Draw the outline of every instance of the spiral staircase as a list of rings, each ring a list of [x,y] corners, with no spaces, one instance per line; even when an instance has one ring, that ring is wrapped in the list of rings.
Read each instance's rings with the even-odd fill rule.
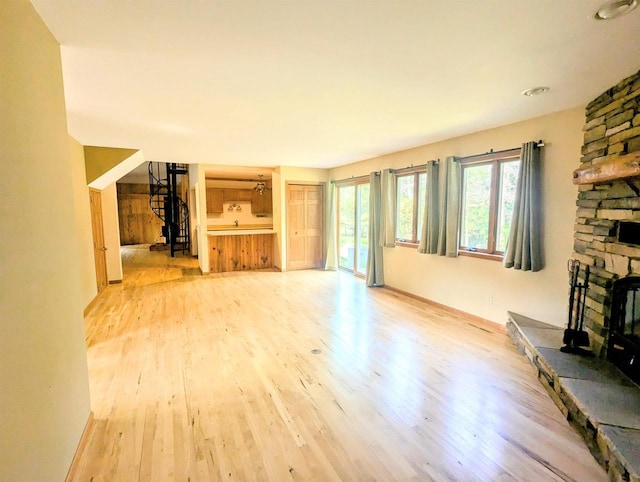
[[[180,178],[188,173],[187,164],[171,163],[149,162],[150,207],[156,216],[163,221],[162,234],[166,238],[166,243],[170,248],[172,258],[176,252],[188,253],[190,249],[189,213],[187,204],[179,197],[178,189]]]

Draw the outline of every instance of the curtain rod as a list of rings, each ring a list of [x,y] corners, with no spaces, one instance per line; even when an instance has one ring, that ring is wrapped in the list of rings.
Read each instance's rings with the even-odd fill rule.
[[[521,147],[517,147],[513,148],[497,151],[491,150],[485,153],[472,155],[470,156],[456,158],[457,161],[471,159],[475,157],[485,156],[491,154],[498,154],[521,149]],[[397,169],[388,169],[392,173],[410,169],[418,169],[427,167],[430,162],[440,163],[440,159],[438,158],[416,166],[412,165]],[[341,180],[329,181],[336,183],[343,183],[363,180],[369,177],[369,175],[364,175],[362,176],[353,176]],[[545,142],[541,139],[536,142],[536,147],[541,148],[545,146]],[[380,174],[382,171],[375,171],[376,174]]]
[[[393,173],[403,171],[403,170],[414,169],[426,168],[430,162],[439,163],[440,159],[435,159],[423,164],[417,165],[411,165],[403,168],[395,169],[389,169],[389,172]],[[369,178],[369,175],[364,175],[360,176],[351,176],[350,178],[346,178],[338,180],[329,181],[337,184],[355,181],[363,180]],[[378,170],[379,171],[371,171],[377,175],[381,175],[382,171]]]
[[[458,161],[472,159],[472,158],[490,155],[493,154],[499,154],[522,149],[519,147],[515,147],[513,148],[505,149],[497,151],[492,150],[491,148],[488,152],[462,157],[455,158]],[[536,142],[535,140],[536,147],[541,148],[545,146],[545,142],[541,139]]]
[[[432,162],[439,163],[440,159],[435,160],[435,159],[422,164],[416,165],[414,166],[413,164],[409,166],[407,166],[403,168],[394,169],[390,169],[390,173],[391,171],[393,173],[411,169],[418,169],[425,168],[429,165],[428,164]]]
[[[360,176],[352,176],[349,178],[339,179],[341,180],[330,181],[337,184],[355,181],[365,180],[364,179],[369,179],[369,175],[364,175]],[[375,171],[378,172],[379,174],[379,171]]]

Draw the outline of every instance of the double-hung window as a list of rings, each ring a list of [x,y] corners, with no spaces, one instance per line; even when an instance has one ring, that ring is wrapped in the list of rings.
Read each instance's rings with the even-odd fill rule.
[[[459,245],[460,253],[502,259],[506,247],[512,219],[520,161],[520,149],[511,150],[470,157],[461,160],[462,176],[462,193],[461,216]]]
[[[419,243],[426,195],[427,175],[424,169],[419,170],[413,169],[409,169],[396,172],[396,241],[401,244],[415,244]]]

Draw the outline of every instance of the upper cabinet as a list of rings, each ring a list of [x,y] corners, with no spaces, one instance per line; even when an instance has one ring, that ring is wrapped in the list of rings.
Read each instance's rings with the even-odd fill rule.
[[[272,214],[273,210],[272,191],[269,182],[262,195],[253,189],[254,183],[247,183],[253,186],[251,188],[223,187],[206,187],[206,210],[208,214],[222,214],[224,210],[223,204],[229,204],[243,202],[251,203],[251,213],[255,215],[261,215]]]
[[[264,193],[260,195],[257,191],[252,191],[251,204],[251,210],[252,214],[270,214],[273,212],[272,193],[272,189],[265,189]]]
[[[218,214],[223,212],[223,189],[219,188],[206,188],[206,197],[207,213],[211,213]]]
[[[223,188],[223,198],[224,202],[230,202],[251,201],[253,190],[249,189]]]

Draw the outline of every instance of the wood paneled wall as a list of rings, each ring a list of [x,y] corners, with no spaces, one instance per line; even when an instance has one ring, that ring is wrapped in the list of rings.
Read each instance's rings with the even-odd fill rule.
[[[118,183],[116,184],[118,196],[122,195],[131,194],[144,194],[149,195],[150,191],[149,185],[140,183],[136,184],[132,183]]]
[[[121,245],[142,244],[153,244],[162,233],[163,222],[151,211],[149,204],[149,186],[146,184],[117,184],[118,198],[118,208]]]

